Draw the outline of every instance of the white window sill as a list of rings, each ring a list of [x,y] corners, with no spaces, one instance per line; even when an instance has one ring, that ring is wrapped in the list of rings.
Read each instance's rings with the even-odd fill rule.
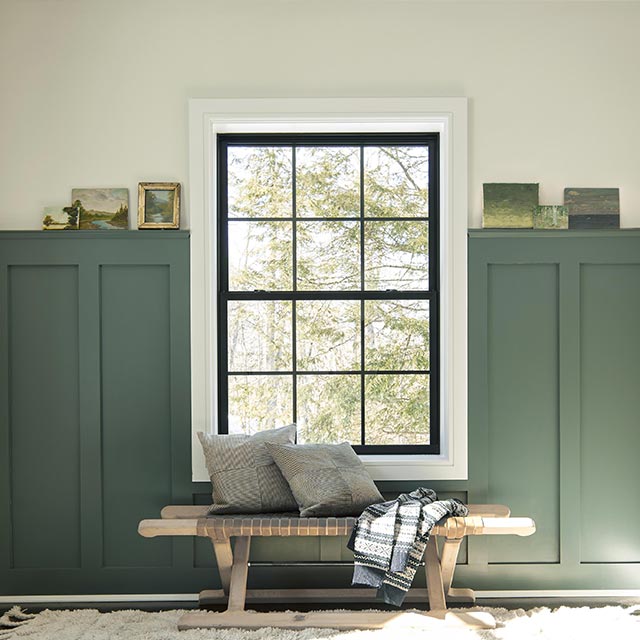
[[[456,459],[457,466],[442,456],[410,455],[383,455],[379,456],[363,455],[359,456],[373,479],[379,481],[408,480],[423,480],[427,481],[436,480],[458,479],[466,477],[466,456]],[[193,482],[209,482],[209,477],[205,465],[203,456],[198,446],[194,451]]]

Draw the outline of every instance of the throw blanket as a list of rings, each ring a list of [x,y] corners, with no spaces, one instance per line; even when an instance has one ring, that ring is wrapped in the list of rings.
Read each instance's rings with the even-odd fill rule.
[[[357,521],[347,545],[353,551],[355,561],[352,585],[363,585],[377,588],[379,597],[386,603],[400,606],[411,585],[424,553],[433,526],[446,516],[468,516],[468,508],[457,499],[439,500],[432,489],[419,488],[410,493],[400,494],[397,499],[367,507]]]

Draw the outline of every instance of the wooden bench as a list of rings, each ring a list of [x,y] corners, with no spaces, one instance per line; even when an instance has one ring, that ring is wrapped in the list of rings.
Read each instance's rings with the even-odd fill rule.
[[[323,602],[374,602],[375,589],[313,589],[247,590],[250,543],[252,536],[349,536],[356,521],[354,517],[302,518],[296,515],[268,514],[215,516],[207,515],[208,506],[168,506],[161,511],[161,519],[141,520],[138,530],[143,537],[172,536],[199,536],[211,539],[216,558],[222,586],[221,590],[200,592],[200,605],[226,601],[227,609],[224,613],[204,612],[187,613],[179,620],[178,629],[222,627],[260,628],[265,627],[297,628],[316,627],[343,629],[395,627],[428,627],[444,623],[476,628],[494,628],[496,622],[490,614],[476,612],[458,613],[447,612],[446,598],[474,603],[475,596],[472,590],[451,587],[459,549],[465,536],[514,534],[525,537],[535,532],[535,524],[531,518],[511,518],[509,509],[501,505],[469,505],[469,515],[465,517],[449,517],[434,528],[425,553],[425,564],[427,589],[411,589],[406,601],[429,602],[429,612],[383,611],[376,612],[360,611],[272,612],[260,613],[245,610],[245,602],[310,602],[319,604]],[[443,541],[439,551],[437,541],[440,537]],[[232,550],[231,538],[236,539]]]

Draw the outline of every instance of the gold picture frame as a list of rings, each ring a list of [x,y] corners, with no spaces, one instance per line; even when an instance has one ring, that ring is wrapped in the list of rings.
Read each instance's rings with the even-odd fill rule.
[[[180,183],[174,182],[141,182],[138,186],[138,229],[179,229],[180,219]]]

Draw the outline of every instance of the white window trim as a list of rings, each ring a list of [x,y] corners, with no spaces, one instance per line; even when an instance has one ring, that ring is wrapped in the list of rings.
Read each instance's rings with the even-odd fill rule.
[[[467,129],[467,98],[306,98],[284,99],[193,99],[189,101],[191,274],[192,470],[192,481],[209,481],[196,431],[216,432],[217,374],[216,355],[216,134],[221,133],[262,132],[266,133],[315,132],[439,132],[440,140],[441,379],[441,455],[360,455],[375,480],[420,480],[467,479]]]

